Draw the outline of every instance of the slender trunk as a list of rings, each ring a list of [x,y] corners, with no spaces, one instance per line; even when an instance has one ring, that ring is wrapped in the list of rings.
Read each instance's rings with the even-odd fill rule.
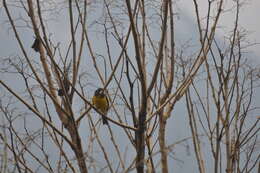
[[[153,153],[152,152],[153,145],[152,142],[152,138],[150,135],[149,137],[147,137],[146,142],[149,158],[149,159],[147,163],[147,168],[146,173],[155,173],[155,169],[154,162],[152,156]]]
[[[139,116],[139,122],[138,131],[136,133],[136,150],[137,154],[136,161],[136,165],[137,173],[144,173],[145,154],[145,131],[146,127],[145,125],[146,115],[146,111],[140,111]]]
[[[226,114],[226,117],[224,123],[225,130],[226,144],[226,160],[227,162],[226,173],[231,173],[232,171],[232,165],[231,154],[230,150],[231,152],[230,137],[230,128],[229,124],[230,120],[230,115],[228,107],[228,82],[224,81],[224,87],[223,85],[224,90],[223,92],[224,106]]]
[[[161,164],[162,172],[164,173],[168,173],[168,167],[167,152],[165,142],[166,144],[165,139],[165,132],[166,124],[166,120],[163,116],[163,113],[160,114],[159,125],[159,141],[161,157]]]
[[[85,161],[85,159],[83,151],[80,137],[76,128],[76,126],[70,126],[73,124],[70,124],[69,128],[68,126],[68,130],[70,134],[72,141],[72,142],[74,145],[75,146],[71,146],[76,156],[76,157],[80,171],[80,173],[88,173]]]

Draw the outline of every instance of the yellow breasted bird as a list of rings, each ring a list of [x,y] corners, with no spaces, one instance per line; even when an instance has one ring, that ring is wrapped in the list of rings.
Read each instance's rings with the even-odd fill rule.
[[[105,93],[105,90],[102,88],[98,88],[95,92],[93,97],[92,100],[93,104],[97,110],[98,109],[101,112],[106,115],[108,111],[109,107],[109,102],[107,97]],[[103,116],[102,117],[103,124],[108,124],[108,123],[107,119]]]

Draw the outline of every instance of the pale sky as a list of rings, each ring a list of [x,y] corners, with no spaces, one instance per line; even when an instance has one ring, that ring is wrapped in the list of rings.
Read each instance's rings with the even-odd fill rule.
[[[260,23],[258,18],[260,17],[260,0],[248,0],[246,5],[241,9],[239,26],[251,32],[248,37],[250,43],[260,43]],[[177,9],[180,14],[180,21],[176,21],[179,23],[178,39],[188,40],[190,36],[193,37],[194,29],[193,27],[196,21],[194,11],[192,0],[178,0],[178,5]],[[5,12],[2,6],[0,6],[0,58],[11,56],[21,55],[21,51],[13,35],[12,31],[8,30],[10,27],[4,23],[7,20]],[[170,119],[170,125],[167,130],[169,137],[167,140],[169,144],[173,141],[179,140],[190,135],[190,130],[188,130],[188,124],[186,123],[187,127],[182,126],[187,119],[183,117],[183,113],[182,109],[174,109],[175,117]],[[193,156],[187,156],[187,154],[185,146],[180,146],[181,150],[176,150],[176,158],[180,158],[185,157],[185,164],[180,161],[174,161],[171,166],[176,170],[173,172],[186,173],[191,171],[195,173],[197,171],[196,162]],[[56,21],[54,21],[52,26],[48,26],[53,33],[55,39],[62,43],[66,43],[70,38],[70,34],[67,34],[65,29],[67,26],[65,21],[68,16],[62,16]],[[220,30],[215,35],[220,39],[227,34],[224,32],[229,32],[234,24],[234,13],[228,13],[221,17],[220,21],[221,21],[220,25],[225,27],[225,31]],[[34,37],[31,32],[23,28],[20,28],[20,33],[26,48],[30,48]],[[255,65],[260,64],[260,44],[250,47],[253,57],[250,57],[255,64]],[[10,84],[15,90],[19,90],[19,82],[13,77],[1,73],[0,78]],[[208,0],[198,0],[201,8],[201,14],[206,13],[207,3]],[[100,133],[106,140],[106,135],[104,135],[107,131],[101,129]],[[183,102],[179,102],[176,107],[181,108]],[[176,135],[171,135],[172,131],[177,132]],[[27,51],[34,55],[32,49]],[[224,5],[229,6],[228,1],[226,1]],[[123,140],[119,142],[124,146],[124,142]],[[130,156],[132,150],[129,150]],[[86,129],[82,128],[83,132]]]

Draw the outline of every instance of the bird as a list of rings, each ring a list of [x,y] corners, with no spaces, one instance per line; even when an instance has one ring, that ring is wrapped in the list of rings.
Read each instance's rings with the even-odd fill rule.
[[[67,78],[64,78],[62,82],[63,82],[64,90],[61,88],[58,90],[58,95],[60,96],[64,96],[66,92],[68,95],[68,93],[70,89],[70,84]]]
[[[107,115],[107,113],[109,109],[109,101],[107,95],[105,93],[105,89],[101,88],[99,88],[94,92],[94,96],[92,98],[92,102],[96,109],[97,109],[105,115]],[[109,125],[108,124],[108,119],[107,121],[106,117],[102,116],[102,120],[103,124]]]
[[[33,45],[31,47],[35,52],[39,52],[40,48],[40,40],[37,38],[35,38]]]

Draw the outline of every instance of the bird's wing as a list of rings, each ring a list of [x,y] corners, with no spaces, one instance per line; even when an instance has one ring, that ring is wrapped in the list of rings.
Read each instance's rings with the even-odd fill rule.
[[[109,109],[109,105],[110,107],[108,97],[106,95],[107,107],[106,113]]]

